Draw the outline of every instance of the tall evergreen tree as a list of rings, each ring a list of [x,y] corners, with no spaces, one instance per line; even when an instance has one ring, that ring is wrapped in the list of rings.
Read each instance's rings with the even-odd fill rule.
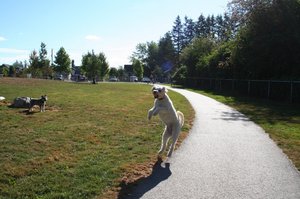
[[[218,15],[216,18],[216,22],[215,26],[217,41],[221,42],[226,40],[226,28],[222,15]]]
[[[195,36],[195,24],[192,19],[187,17],[186,15],[184,19],[185,21],[183,25],[183,48],[185,47],[189,44],[190,44],[192,40]]]
[[[238,28],[237,22],[234,18],[229,15],[231,14],[225,13],[224,14],[224,20],[223,24],[224,22],[225,36],[225,41],[227,41],[234,38],[236,36],[237,32],[237,26]]]
[[[198,18],[198,20],[195,25],[195,31],[196,37],[202,37],[200,38],[207,37],[207,32],[206,28],[207,30],[206,20],[203,14],[201,14]]]
[[[50,65],[50,61],[47,57],[47,55],[46,44],[42,42],[41,42],[39,54],[39,66],[40,68],[49,67]]]
[[[174,23],[174,25],[172,31],[172,35],[173,43],[175,48],[176,56],[176,65],[179,66],[179,58],[181,51],[182,53],[184,39],[183,28],[183,26],[179,15],[178,15]]]
[[[42,42],[41,43],[39,54],[39,68],[41,71],[43,78],[47,78],[52,76],[53,70],[50,66],[50,61],[47,57],[47,55],[46,44]]]
[[[175,60],[175,51],[174,46],[172,40],[171,34],[169,32],[167,33],[166,33],[164,37],[163,37],[159,40],[158,49],[158,62],[163,71],[170,71],[174,68]]]
[[[54,61],[56,65],[54,69],[56,72],[68,74],[71,72],[71,68],[70,67],[71,61],[68,55],[63,47],[61,47],[58,52],[57,52],[55,57],[55,61]]]
[[[215,38],[216,31],[215,28],[215,19],[214,15],[210,15],[212,16],[208,16],[206,19],[206,30],[207,36],[213,39]]]
[[[39,58],[38,54],[36,50],[33,50],[29,57],[29,71],[32,75],[34,77],[41,77],[41,71],[39,67]]]

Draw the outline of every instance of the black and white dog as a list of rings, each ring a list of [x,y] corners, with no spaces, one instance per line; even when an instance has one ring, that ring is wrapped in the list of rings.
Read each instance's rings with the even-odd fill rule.
[[[32,98],[30,100],[29,110],[27,111],[31,112],[33,107],[34,106],[36,105],[40,107],[40,112],[45,112],[45,108],[46,102],[48,99],[47,95],[42,95],[40,99],[36,99]]]
[[[182,112],[178,111],[176,111],[171,100],[167,94],[167,90],[165,87],[157,86],[153,86],[152,91],[154,98],[155,98],[154,102],[154,106],[148,111],[148,119],[150,120],[152,116],[156,116],[158,114],[160,118],[163,122],[165,125],[165,129],[162,136],[162,140],[161,147],[158,153],[160,155],[163,153],[166,147],[168,141],[171,137],[172,141],[167,156],[171,157],[173,151],[178,138],[182,127],[184,123],[184,116]]]

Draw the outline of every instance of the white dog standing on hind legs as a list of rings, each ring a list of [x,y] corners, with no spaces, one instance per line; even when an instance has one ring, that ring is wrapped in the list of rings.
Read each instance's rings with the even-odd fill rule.
[[[165,129],[162,135],[162,140],[161,147],[158,153],[159,156],[163,153],[170,138],[172,139],[172,143],[171,144],[168,152],[167,157],[171,157],[173,151],[178,138],[182,127],[184,123],[184,116],[182,112],[178,111],[176,111],[171,100],[167,94],[167,90],[165,87],[157,86],[153,86],[152,91],[153,95],[155,99],[154,101],[154,105],[148,112],[148,119],[150,120],[152,116],[156,116],[158,114],[160,118],[163,122],[165,125]]]

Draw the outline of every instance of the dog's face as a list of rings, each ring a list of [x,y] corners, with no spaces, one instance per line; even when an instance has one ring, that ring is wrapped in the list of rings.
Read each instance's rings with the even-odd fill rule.
[[[48,100],[47,95],[43,95],[45,96],[41,96],[41,98],[43,101],[47,101]]]
[[[152,91],[152,93],[155,99],[160,99],[160,100],[164,98],[165,94],[167,91],[168,90],[164,87],[158,86],[153,86]]]

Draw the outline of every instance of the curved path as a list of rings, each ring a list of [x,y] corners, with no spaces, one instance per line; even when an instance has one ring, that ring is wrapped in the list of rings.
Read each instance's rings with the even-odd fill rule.
[[[196,93],[180,89],[169,88],[183,95],[188,99],[195,110],[196,114],[194,124],[189,135],[182,144],[179,149],[174,152],[172,158],[166,163],[157,162],[153,169],[153,173],[141,183],[136,186],[133,193],[129,194],[127,198],[164,199],[185,199],[218,198],[222,199],[226,198],[231,199],[239,198],[268,199],[300,199],[300,174],[286,156],[260,127],[253,123],[244,115],[231,108],[212,99]]]

